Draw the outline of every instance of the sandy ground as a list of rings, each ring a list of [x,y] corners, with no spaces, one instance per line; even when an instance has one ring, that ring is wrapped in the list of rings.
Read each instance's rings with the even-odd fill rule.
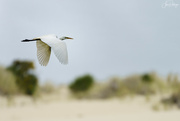
[[[35,102],[30,99],[22,98],[19,99],[19,103],[17,99],[14,103],[10,101],[11,103],[13,103],[8,106],[3,104],[3,98],[0,98],[0,121],[180,121],[180,110],[174,109],[168,110],[164,110],[156,111],[152,110],[153,101],[148,101],[144,98],[140,98],[136,97],[136,98],[117,99],[99,100],[61,100],[57,99],[54,101],[47,100],[35,101]]]

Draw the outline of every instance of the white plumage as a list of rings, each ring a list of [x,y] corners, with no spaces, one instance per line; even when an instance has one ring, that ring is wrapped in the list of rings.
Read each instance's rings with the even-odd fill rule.
[[[37,51],[37,57],[39,62],[42,66],[46,66],[48,64],[51,52],[51,48],[58,59],[62,64],[67,64],[68,62],[68,56],[66,44],[63,40],[68,39],[73,39],[69,37],[63,37],[59,39],[58,40],[57,36],[53,35],[46,35],[44,36],[38,37],[31,40],[28,40],[28,39],[21,41],[23,42],[36,41]]]

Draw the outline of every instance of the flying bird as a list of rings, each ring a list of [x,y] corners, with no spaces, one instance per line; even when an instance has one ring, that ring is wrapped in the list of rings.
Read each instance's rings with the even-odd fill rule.
[[[74,39],[70,37],[64,37],[66,36],[59,38],[55,35],[50,34],[52,35],[47,35],[39,37],[32,39],[27,39],[20,41],[23,42],[27,42],[36,41],[37,53],[37,57],[39,62],[42,66],[46,66],[48,64],[51,52],[51,48],[54,52],[54,53],[58,59],[62,64],[67,64],[68,62],[68,56],[66,44],[63,40],[70,39]]]

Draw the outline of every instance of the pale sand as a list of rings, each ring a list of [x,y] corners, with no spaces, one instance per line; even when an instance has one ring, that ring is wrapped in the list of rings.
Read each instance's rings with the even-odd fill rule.
[[[19,103],[12,106],[7,107],[7,106],[0,105],[0,121],[180,121],[180,111],[176,109],[169,110],[153,111],[152,108],[153,101],[147,102],[147,100],[143,98],[129,98],[125,99],[120,99],[98,100],[83,100],[79,101],[75,100],[67,100],[69,101],[64,100],[46,101],[38,101],[35,103],[26,101],[23,103]],[[27,105],[25,102],[28,102]]]

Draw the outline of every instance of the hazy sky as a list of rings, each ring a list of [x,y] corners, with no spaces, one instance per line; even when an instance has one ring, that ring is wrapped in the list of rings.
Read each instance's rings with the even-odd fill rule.
[[[165,75],[170,72],[180,74],[180,5],[176,9],[175,6],[163,8],[161,6],[166,0],[117,0],[0,0],[0,49],[0,64],[6,66],[12,63],[13,60],[17,59],[34,61],[36,66],[36,73],[39,77],[41,82],[51,80],[56,83],[64,83],[73,81],[75,77],[88,73],[92,74],[97,80],[104,80],[114,75],[123,76],[135,73],[143,73],[152,71],[156,71],[160,74]],[[64,36],[69,36],[74,38],[74,40],[67,40],[66,43],[68,48],[69,60],[69,65],[61,65],[53,53],[52,52],[48,66],[44,67],[39,65],[36,54],[36,43],[21,43],[21,40],[28,38],[32,38],[48,34],[55,34],[59,37]],[[180,4],[179,0],[174,0],[174,3]]]

